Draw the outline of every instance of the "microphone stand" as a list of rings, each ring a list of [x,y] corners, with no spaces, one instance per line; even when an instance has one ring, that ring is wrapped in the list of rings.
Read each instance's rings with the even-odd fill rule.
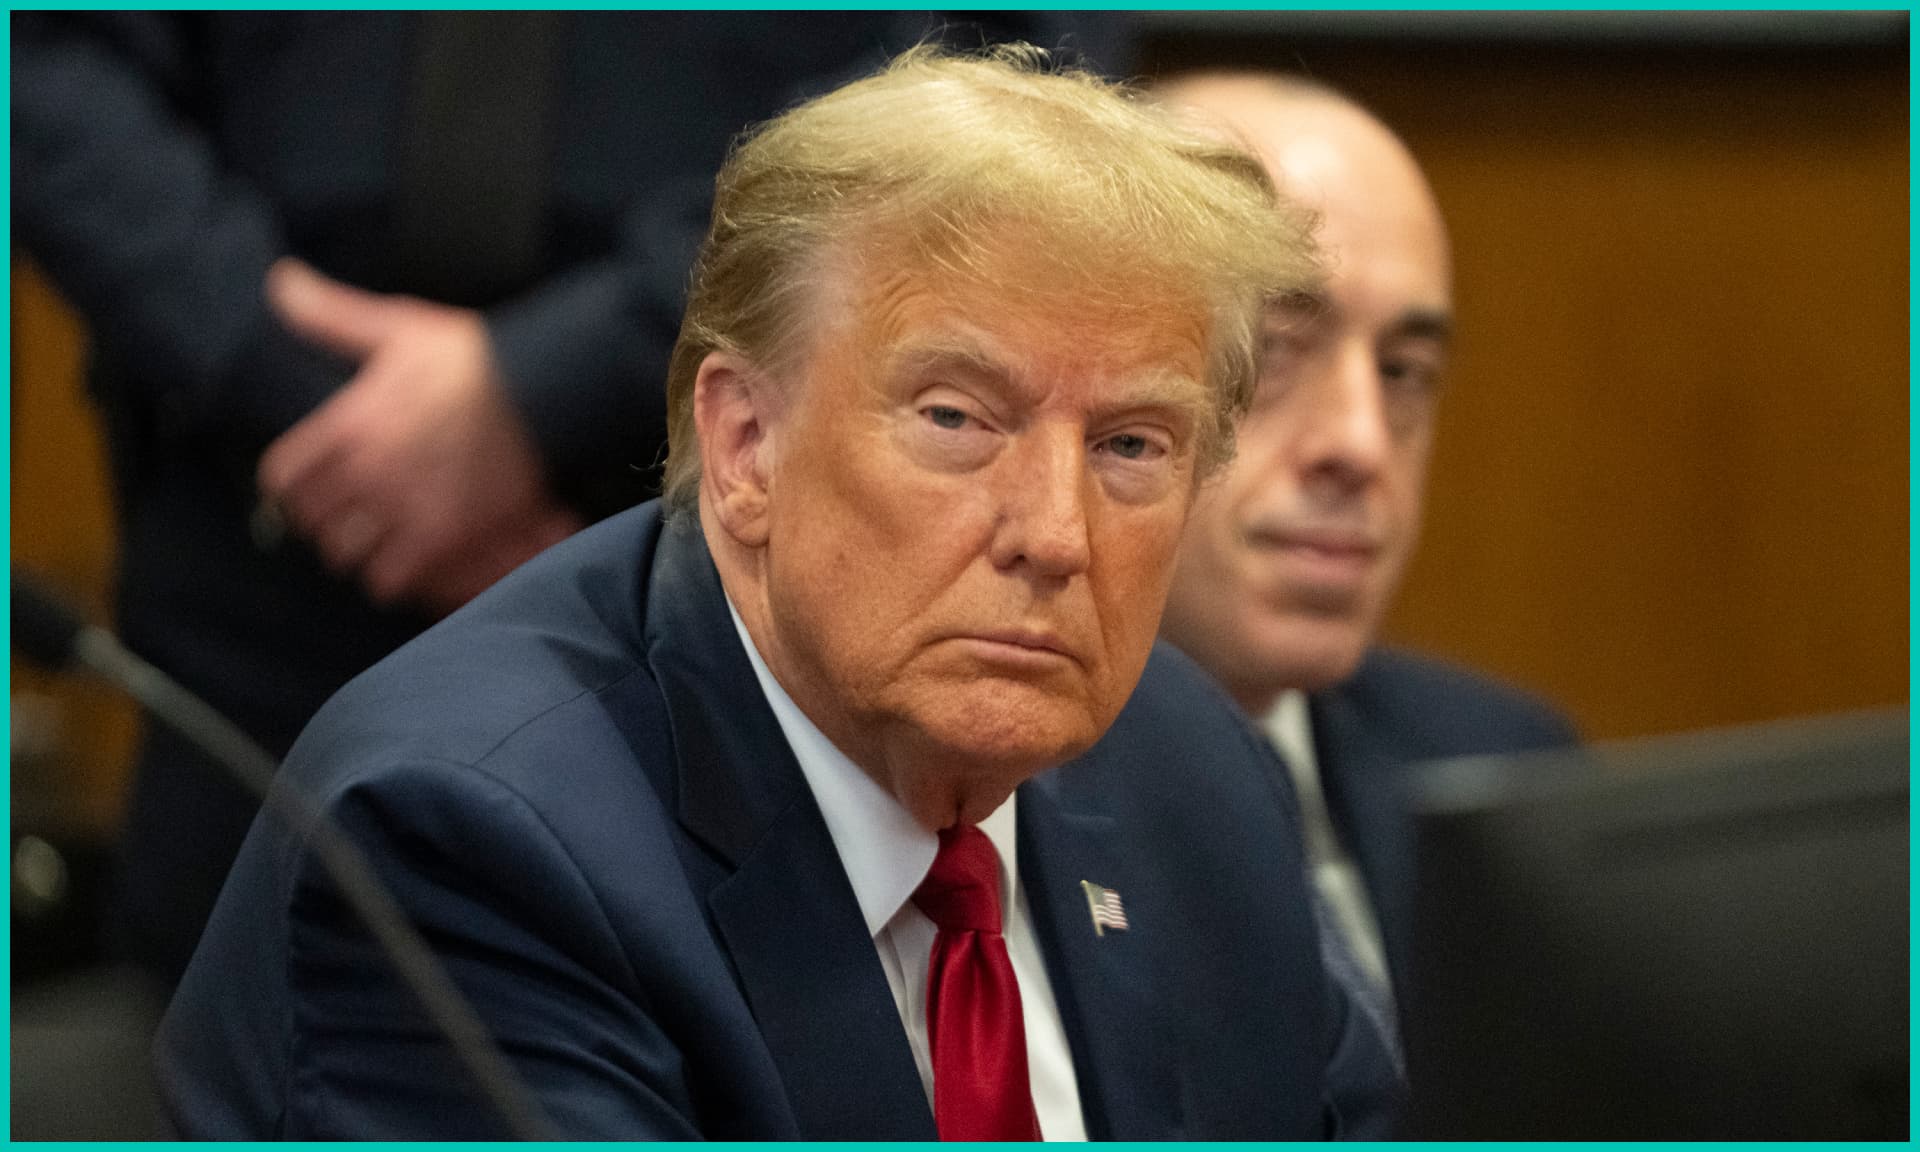
[[[126,648],[108,631],[88,624],[17,566],[11,572],[11,619],[14,643],[26,656],[59,671],[76,664],[129,694],[159,720],[211,756],[291,830],[308,829],[308,843],[347,903],[351,906],[517,1140],[555,1139],[551,1122],[506,1059],[478,1015],[376,875],[360,850],[312,800],[289,783],[274,787],[277,760],[209,704]]]

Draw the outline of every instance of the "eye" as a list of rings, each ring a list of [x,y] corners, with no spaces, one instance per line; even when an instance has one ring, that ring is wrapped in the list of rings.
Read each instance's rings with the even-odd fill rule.
[[[938,427],[949,430],[959,430],[965,427],[969,418],[962,410],[948,406],[935,405],[922,410],[928,419]]]
[[[1118,433],[1108,437],[1096,446],[1096,450],[1117,458],[1129,461],[1151,461],[1168,455],[1171,449],[1155,437],[1134,433]]]
[[[1431,423],[1441,383],[1441,367],[1438,362],[1418,357],[1385,358],[1379,366],[1387,423],[1397,436],[1411,435]]]
[[[1258,373],[1253,408],[1258,409],[1268,407],[1286,395],[1304,374],[1312,370],[1324,352],[1326,347],[1313,330],[1271,336],[1263,345],[1258,363]]]
[[[1262,342],[1259,352],[1259,362],[1264,369],[1278,371],[1299,361],[1312,352],[1317,345],[1312,329],[1299,329],[1281,333],[1269,333]]]
[[[1416,352],[1384,355],[1377,366],[1388,403],[1403,407],[1421,409],[1429,407],[1436,401],[1441,390],[1445,364],[1444,357]]]
[[[1400,393],[1425,394],[1433,392],[1437,386],[1438,368],[1425,360],[1398,358],[1390,358],[1383,361],[1380,366],[1381,377],[1389,389]]]

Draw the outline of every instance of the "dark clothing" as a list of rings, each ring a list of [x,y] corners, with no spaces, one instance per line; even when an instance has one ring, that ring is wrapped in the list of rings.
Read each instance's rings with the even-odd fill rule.
[[[542,555],[348,686],[321,711],[291,754],[278,784],[313,796],[352,834],[430,940],[562,1132],[587,1138],[936,1139],[934,1121],[874,944],[829,832],[734,630],[716,570],[690,517],[664,527],[652,504],[592,528]],[[1299,1138],[1380,1134],[1399,1086],[1379,1036],[1324,971],[1303,869],[1297,811],[1269,747],[1186,657],[1162,645],[1111,732],[1086,755],[1020,786],[1018,865],[1075,1065],[1088,1135],[1113,1139]],[[265,816],[255,824],[167,1018],[156,1050],[174,1119],[189,1138],[484,1137],[499,1128],[297,836]],[[1083,880],[1124,893],[1129,929],[1095,934]]]
[[[807,95],[874,68],[932,24],[926,13],[99,13],[15,13],[12,18],[12,181],[15,236],[89,323],[93,389],[104,411],[120,507],[119,625],[129,643],[281,754],[330,693],[426,625],[414,611],[378,609],[295,539],[262,546],[249,531],[259,454],[351,377],[350,366],[295,340],[266,310],[261,284],[273,260],[294,254],[330,276],[369,290],[415,294],[481,310],[511,400],[538,446],[555,491],[590,521],[651,496],[664,440],[664,376],[692,257],[706,228],[712,180],[735,133]],[[144,750],[128,817],[122,946],[170,980],[184,966],[253,802],[233,785],[187,778],[208,770],[191,751],[156,738]],[[1005,14],[948,35],[1059,41],[1066,25],[1039,15]],[[462,83],[482,85],[496,122],[467,126],[480,161],[447,149]],[[467,202],[486,194],[500,245],[433,242],[431,221],[456,216],[484,231]],[[514,63],[538,55],[530,75],[460,78],[458,43]],[[452,190],[432,179],[492,167],[511,196],[481,179]],[[507,130],[499,119],[528,101],[539,106]]]
[[[1349,681],[1308,697],[1315,750],[1329,813],[1337,832],[1362,872],[1380,928],[1390,973],[1397,988],[1407,988],[1407,967],[1416,876],[1412,824],[1401,790],[1409,766],[1456,756],[1517,752],[1575,744],[1579,738],[1568,721],[1541,700],[1467,670],[1391,649],[1374,649]]]

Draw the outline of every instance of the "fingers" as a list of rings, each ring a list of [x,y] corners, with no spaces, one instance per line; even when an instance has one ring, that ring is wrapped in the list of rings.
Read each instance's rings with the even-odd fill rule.
[[[569,508],[556,504],[552,509],[540,517],[529,530],[528,539],[531,549],[519,563],[586,527],[583,520]]]
[[[298,519],[303,491],[313,486],[316,480],[340,469],[350,444],[336,433],[334,421],[322,418],[328,414],[323,407],[276,439],[263,454],[256,469],[256,485],[263,496]]]
[[[361,572],[362,585],[377,603],[388,604],[403,600],[417,603],[439,614],[448,613],[485,589],[519,562],[505,557],[525,552],[502,530],[481,533],[449,531],[446,524],[398,529],[383,540],[383,546],[368,559]]]
[[[357,431],[364,420],[350,391],[338,395],[269,445],[255,472],[264,505],[307,540],[331,570],[342,575],[352,575],[373,555],[395,520],[391,494],[374,481],[378,474],[377,462],[367,458],[371,450]]]
[[[287,521],[307,540],[331,570],[342,576],[353,576],[366,564],[396,525],[396,518],[379,493],[368,491],[357,479],[348,459],[343,455],[331,458],[328,466],[310,472],[301,484],[285,491],[278,505]]]
[[[355,432],[360,420],[354,410],[354,397],[343,391],[271,443],[256,468],[256,482],[264,502],[269,504],[299,533],[319,543],[352,507],[378,504],[377,495],[366,482],[365,446]],[[343,555],[364,550],[358,538],[367,534],[363,529],[349,532],[348,546],[335,549]]]
[[[384,538],[384,545],[366,560],[360,571],[361,582],[369,597],[377,604],[389,605],[405,600],[421,601],[427,598],[421,593],[429,569],[427,551],[405,531],[397,531]]]
[[[411,302],[404,298],[369,292],[326,277],[302,261],[285,257],[272,264],[265,279],[266,301],[280,320],[298,336],[356,361],[372,354],[388,337],[406,313]]]
[[[501,525],[481,537],[468,539],[465,548],[428,561],[404,594],[440,615],[451,612],[533,557],[584,526],[579,517],[569,509],[551,501],[513,526]]]

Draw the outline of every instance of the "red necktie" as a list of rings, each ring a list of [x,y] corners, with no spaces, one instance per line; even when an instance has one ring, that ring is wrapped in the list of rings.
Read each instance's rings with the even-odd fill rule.
[[[935,1119],[941,1141],[1039,1140],[1040,1133],[1031,1095],[1019,991],[1002,934],[998,858],[990,839],[975,826],[956,826],[943,830],[933,867],[912,900],[938,927],[929,965],[928,1028],[934,1074]]]

